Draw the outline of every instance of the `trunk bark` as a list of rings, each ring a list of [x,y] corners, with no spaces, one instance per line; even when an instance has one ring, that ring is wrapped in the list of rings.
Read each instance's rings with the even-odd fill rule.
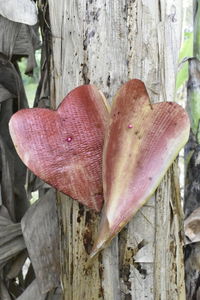
[[[192,216],[196,212],[197,217],[190,222],[188,226],[190,230],[190,235],[188,236],[187,224],[185,227],[186,235],[188,244],[185,248],[185,268],[186,290],[186,296],[188,300],[200,299],[200,267],[197,258],[200,252],[200,242],[199,238],[197,239],[199,232],[199,222],[200,216],[199,212],[200,202],[200,178],[199,173],[200,163],[199,159],[200,155],[200,96],[200,41],[200,0],[195,0],[193,3],[193,21],[194,29],[193,52],[193,58],[189,58],[189,79],[187,85],[187,110],[190,118],[191,128],[189,141],[185,148],[186,175],[185,186],[184,210],[186,218],[185,225]],[[194,240],[195,236],[197,240]]]
[[[52,61],[51,96],[54,109],[69,91],[78,85],[91,83],[97,85],[111,102],[114,95],[122,83],[132,78],[138,78],[143,80],[147,86],[152,101],[164,100],[173,101],[174,97],[177,61],[181,32],[181,22],[182,0],[159,1],[153,0],[134,1],[128,0],[84,0],[68,1],[60,0],[58,5],[56,1],[49,0],[49,6],[53,48]],[[175,163],[169,170],[153,198],[142,208],[128,225],[94,261],[92,265],[88,267],[88,255],[97,231],[99,220],[99,216],[65,196],[59,193],[58,198],[61,250],[62,285],[64,290],[64,299],[68,300],[91,299],[127,299],[163,299],[185,299],[184,274],[182,248],[182,233],[180,197],[177,169],[177,164]]]

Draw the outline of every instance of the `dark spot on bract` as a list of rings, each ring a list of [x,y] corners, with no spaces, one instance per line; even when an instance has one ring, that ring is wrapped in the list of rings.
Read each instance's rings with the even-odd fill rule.
[[[67,137],[66,140],[69,144],[72,140],[72,137]]]

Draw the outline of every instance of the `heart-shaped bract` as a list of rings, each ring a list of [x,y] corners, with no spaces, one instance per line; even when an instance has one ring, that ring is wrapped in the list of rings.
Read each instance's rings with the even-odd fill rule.
[[[48,109],[36,108],[20,110],[12,116],[9,125],[11,136],[17,151],[20,157],[30,170],[43,180],[62,192],[81,202],[83,204],[97,211],[101,209],[103,201],[102,174],[102,155],[104,136],[109,114],[105,99],[95,86],[89,85],[85,85],[77,88],[70,92],[62,102],[56,111]]]
[[[103,156],[103,176],[104,198],[105,202],[101,220],[99,234],[91,254],[92,257],[107,244],[127,223],[138,210],[149,198],[154,192],[170,165],[176,157],[181,149],[188,140],[190,127],[188,116],[183,108],[178,104],[171,102],[164,102],[151,105],[144,83],[136,79],[128,82],[121,87],[116,96],[113,103],[108,131],[105,140]]]

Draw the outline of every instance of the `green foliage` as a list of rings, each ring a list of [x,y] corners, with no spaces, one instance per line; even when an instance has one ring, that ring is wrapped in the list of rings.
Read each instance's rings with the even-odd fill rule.
[[[176,84],[176,88],[177,90],[183,86],[184,85],[185,85],[188,79],[188,63],[187,58],[192,57],[193,55],[193,33],[191,32],[186,32],[184,38],[184,42],[181,49],[179,56],[180,68],[177,74]]]
[[[199,100],[200,92],[199,88],[195,88],[189,93],[188,110],[190,116],[192,116],[191,120],[191,128],[193,133],[196,137],[198,143],[200,143],[200,132],[199,123],[200,109]]]
[[[184,41],[182,46],[181,49],[179,56],[179,61],[182,61],[185,57],[189,57],[193,56],[193,32],[186,32],[184,35]]]
[[[196,0],[194,6],[195,11],[194,20],[194,51],[193,49],[194,57],[196,57],[199,61],[200,59],[200,0]]]
[[[36,91],[40,77],[40,64],[41,54],[41,50],[37,50],[35,54],[37,65],[37,66],[34,70],[34,72],[32,77],[25,74],[26,66],[27,62],[27,58],[23,58],[18,64],[21,72],[22,78],[24,85],[28,101],[30,107],[34,106],[33,105],[34,100]]]

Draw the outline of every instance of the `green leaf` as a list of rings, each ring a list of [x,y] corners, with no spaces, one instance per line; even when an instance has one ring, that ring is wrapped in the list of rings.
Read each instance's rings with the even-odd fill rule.
[[[186,61],[187,62],[183,63],[182,67],[180,69],[177,74],[176,81],[176,90],[178,90],[181,86],[185,85],[185,84],[188,79],[189,74],[188,73],[188,62]]]
[[[185,85],[188,80],[188,75],[189,77],[188,70],[188,64],[187,59],[184,63],[183,61],[187,58],[192,57],[193,53],[193,33],[191,32],[186,32],[184,38],[184,42],[181,49],[179,56],[179,61],[181,65],[182,62],[182,64],[177,74],[176,83],[176,90],[178,90],[181,86]]]
[[[193,33],[191,32],[190,32],[185,33],[184,41],[180,51],[179,58],[179,62],[180,62],[186,57],[192,57],[193,55]]]

